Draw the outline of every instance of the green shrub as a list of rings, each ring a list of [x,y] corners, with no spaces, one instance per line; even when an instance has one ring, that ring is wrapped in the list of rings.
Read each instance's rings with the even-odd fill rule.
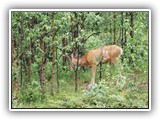
[[[23,103],[29,103],[39,101],[41,101],[42,94],[41,93],[41,87],[39,83],[39,82],[34,81],[30,84],[27,84],[26,88],[24,89],[26,90],[21,90],[21,92],[19,94],[19,101],[18,99],[19,103],[21,101]]]

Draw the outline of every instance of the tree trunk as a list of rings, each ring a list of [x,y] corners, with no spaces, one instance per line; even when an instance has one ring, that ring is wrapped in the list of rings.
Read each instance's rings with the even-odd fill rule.
[[[11,43],[12,51],[12,61],[11,59],[12,63],[12,72],[13,78],[12,76],[13,80],[13,92],[15,96],[16,97],[12,99],[18,99],[18,75],[17,71],[18,73],[17,64],[17,60],[15,60],[15,52],[14,54],[15,49],[14,42],[14,37],[12,32],[12,45]]]
[[[85,13],[83,11],[81,18],[82,23],[81,24],[81,29],[83,30],[85,26],[84,27],[85,18],[86,20],[85,15]]]
[[[28,83],[32,82],[31,81],[31,57],[30,55],[27,61],[28,65]],[[32,52],[31,51],[31,47],[30,45],[28,51]]]
[[[52,16],[52,45],[53,43],[52,50],[52,74],[51,87],[51,95],[54,95],[54,70],[55,72],[54,68],[55,58],[56,47],[54,43],[55,32],[54,34],[55,30],[54,32],[54,14],[55,14],[53,11]]]
[[[127,43],[127,29],[125,27],[124,36],[124,45],[128,44]],[[127,19],[128,15],[126,11],[126,14],[125,19]]]
[[[80,45],[76,44],[77,48],[77,54],[78,52],[77,60],[77,64],[75,72],[75,92],[77,92],[78,88],[78,67],[79,55],[79,46]]]
[[[109,43],[110,45],[113,37],[111,36],[113,36],[112,33],[112,21],[110,19],[110,26],[109,24],[110,28],[110,38]],[[111,16],[112,15],[109,11],[109,16]]]
[[[67,60],[65,56],[63,56],[63,60],[62,65],[63,70],[66,68],[64,67],[66,64],[66,62]],[[63,38],[62,41],[62,45],[63,49],[67,44],[67,42],[65,38]],[[63,55],[65,55],[66,51],[65,49],[62,50]]]
[[[114,32],[114,44],[116,44],[116,12],[113,13],[114,25],[114,30],[113,28]]]
[[[133,40],[134,36],[134,27],[133,29],[134,25],[133,23],[134,19],[134,13],[132,12],[130,12],[130,23],[131,31],[130,32],[131,40]],[[133,62],[133,60],[130,56],[129,61],[129,63],[132,64]],[[131,55],[134,51],[133,46],[131,49]],[[134,67],[134,66],[133,65],[133,67]]]
[[[41,66],[41,76],[42,90],[42,101],[44,99],[45,95],[45,89],[46,89],[45,85],[46,87],[45,82],[45,54],[42,55]],[[44,48],[44,42],[42,38],[40,40],[40,47],[43,52],[45,51]]]
[[[132,11],[130,14],[131,19],[130,17],[131,20],[130,23],[131,21],[130,26],[131,28],[130,35],[132,39],[134,36],[134,27],[133,29],[134,25],[133,23],[134,17],[134,13]]]
[[[121,22],[121,45],[123,50],[124,40],[124,35],[123,37],[124,33],[123,24],[124,20],[123,16],[123,12],[121,12],[121,19],[122,17]],[[122,62],[123,62],[123,55],[121,58]]]
[[[56,77],[57,85],[57,93],[59,93],[59,76],[58,71],[59,73],[58,68],[58,47],[56,47],[56,62],[57,60],[56,65],[57,73]]]
[[[23,23],[23,19],[21,21],[21,27],[20,31],[21,37],[20,35],[21,39],[20,37],[21,41],[20,50],[22,53],[22,45],[24,40],[24,36]],[[23,62],[22,64],[23,59],[22,61],[22,55],[20,58],[21,63],[20,61],[20,69],[21,67],[20,75],[21,87],[22,89],[23,80],[22,67]],[[23,17],[23,15],[21,11],[21,13],[22,19]]]
[[[77,92],[78,88],[78,68],[79,54],[79,46],[78,42],[76,42],[76,46],[77,54],[78,55],[77,58],[77,64],[75,74],[75,92]],[[74,32],[75,34],[74,38],[78,37],[78,15],[75,11],[75,18],[77,22],[76,23],[74,31],[75,30]]]
[[[100,61],[100,65],[99,63],[100,67],[99,73],[100,72],[99,76],[100,82],[102,78],[102,61]]]
[[[131,19],[130,17],[131,20],[129,21],[131,22],[130,25],[131,28],[130,35],[133,40],[134,36],[134,22],[133,24],[134,20],[134,12],[131,12],[130,15]],[[132,47],[131,52],[132,54],[134,51]]]
[[[122,50],[123,48],[124,41],[122,40],[124,40],[123,35],[124,31],[123,26],[123,20],[124,22],[123,17],[123,12],[121,12],[121,19],[122,17],[121,22],[121,40]]]

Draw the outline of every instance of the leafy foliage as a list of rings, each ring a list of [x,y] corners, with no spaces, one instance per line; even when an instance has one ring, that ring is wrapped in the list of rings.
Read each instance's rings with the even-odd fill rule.
[[[14,11],[12,14],[12,31],[14,38],[14,46],[11,51],[14,51],[14,55],[17,62],[17,67],[12,66],[12,107],[15,108],[148,108],[148,61],[148,30],[148,12],[54,12],[54,18],[52,12],[18,12]],[[78,90],[75,94],[74,70],[69,70],[69,65],[68,60],[65,56],[69,55],[79,53],[79,57],[83,56],[86,51],[115,43],[123,48],[123,53],[121,57],[118,61],[119,66],[115,66],[111,63],[105,64],[102,67],[102,81],[99,80],[99,76],[100,70],[97,70],[96,77],[96,84],[88,85],[91,76],[90,73],[90,68],[85,68],[85,72],[80,68],[78,68]],[[18,80],[18,99],[15,99],[14,86],[14,81],[16,77]],[[51,88],[52,74],[54,74],[54,96],[50,96],[49,92]],[[54,62],[52,64],[53,46],[54,45],[56,54]],[[42,74],[43,64],[46,72]],[[41,95],[44,88],[45,90],[45,96]],[[44,84],[42,80],[42,76],[45,80]],[[52,68],[54,68],[54,73],[52,73]],[[55,91],[58,90],[59,88],[59,93]]]

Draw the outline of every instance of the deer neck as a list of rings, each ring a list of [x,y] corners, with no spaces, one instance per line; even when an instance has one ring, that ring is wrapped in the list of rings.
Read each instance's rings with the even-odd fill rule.
[[[77,65],[77,60],[78,62],[78,66],[85,66],[86,64],[86,59],[85,61],[84,57],[80,58],[79,57],[79,61],[78,59],[74,59],[74,64]]]

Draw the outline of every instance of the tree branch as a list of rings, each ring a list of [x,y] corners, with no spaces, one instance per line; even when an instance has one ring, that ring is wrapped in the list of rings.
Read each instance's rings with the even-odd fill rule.
[[[95,32],[97,33],[93,33],[86,38],[87,39],[82,40],[83,43],[87,41],[91,36],[99,34],[101,32]]]

